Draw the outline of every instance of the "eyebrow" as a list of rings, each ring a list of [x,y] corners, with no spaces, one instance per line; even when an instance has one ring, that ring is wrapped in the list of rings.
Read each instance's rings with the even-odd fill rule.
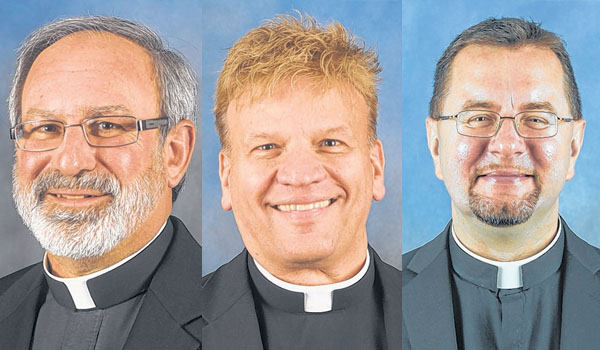
[[[93,116],[98,116],[105,115],[113,113],[131,113],[127,107],[123,105],[106,105],[100,106],[88,107],[84,108],[84,114],[86,117]],[[55,118],[63,114],[55,110],[48,110],[36,108],[31,108],[23,115],[32,118]]]
[[[350,128],[346,126],[339,126],[316,131],[320,134],[335,134],[339,133],[347,136],[351,136],[352,132]],[[278,133],[258,132],[254,132],[256,133],[251,133],[246,136],[246,140],[261,139],[269,139],[278,136]]]
[[[555,109],[551,103],[545,101],[543,102],[529,102],[521,104],[519,109],[523,111],[530,110],[541,110],[550,112],[555,113]]]
[[[472,100],[468,100],[462,105],[462,110],[473,110],[482,109],[496,111],[500,109],[500,105],[497,104],[490,101],[486,101],[484,100],[480,101]]]
[[[482,109],[496,111],[500,109],[500,105],[497,104],[490,101],[480,101],[468,100],[462,105],[462,110]],[[555,113],[555,109],[552,104],[546,101],[540,102],[528,102],[522,103],[519,107],[519,111],[537,110],[541,110],[550,112]]]

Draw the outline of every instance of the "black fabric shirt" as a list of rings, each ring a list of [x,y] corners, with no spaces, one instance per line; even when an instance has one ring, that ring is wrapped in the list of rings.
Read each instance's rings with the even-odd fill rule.
[[[557,241],[546,253],[521,267],[523,283],[522,288],[504,289],[497,289],[497,267],[475,259],[461,249],[449,234],[449,244],[452,269],[454,312],[458,345],[460,349],[509,349],[513,350],[524,349],[542,350],[559,349],[562,292],[561,285],[561,269],[563,258],[565,233],[561,232]]]
[[[164,229],[152,243],[130,260],[114,269],[87,281],[87,286],[96,308],[83,310],[77,310],[68,289],[63,283],[45,275],[49,288],[46,299],[39,312],[35,327],[32,345],[33,350],[51,349],[70,350],[111,350],[123,348],[139,311],[144,295],[155,271],[167,250],[173,236],[173,225],[169,220]]]
[[[267,280],[258,270],[249,255],[248,264],[262,339],[264,349],[302,350],[306,349],[317,350],[343,349],[348,350],[383,349],[386,342],[383,317],[381,289],[372,258],[365,275],[356,283],[348,287],[333,291],[332,311],[317,313],[304,312],[304,294],[283,289]]]

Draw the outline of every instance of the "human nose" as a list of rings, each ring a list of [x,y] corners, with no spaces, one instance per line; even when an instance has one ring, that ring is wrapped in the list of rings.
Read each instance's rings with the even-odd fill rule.
[[[325,179],[327,174],[323,166],[322,162],[314,152],[307,150],[294,150],[296,151],[286,153],[285,159],[279,166],[277,173],[277,181],[281,184],[295,186],[302,186],[309,185],[313,183],[317,183]]]
[[[59,170],[64,176],[75,176],[84,171],[92,170],[96,166],[96,162],[95,158],[96,148],[89,145],[85,137],[82,127],[73,126],[65,128],[63,140],[61,144],[57,149],[53,150],[55,154],[52,158],[51,164],[53,168]]]
[[[526,151],[526,147],[524,139],[518,133],[515,126],[514,118],[501,118],[498,132],[492,137],[488,146],[489,151],[506,158],[509,158],[516,154],[520,154]]]

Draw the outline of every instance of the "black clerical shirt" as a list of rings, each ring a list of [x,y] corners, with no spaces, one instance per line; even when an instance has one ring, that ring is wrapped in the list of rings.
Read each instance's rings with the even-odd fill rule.
[[[450,234],[449,245],[452,269],[454,313],[458,345],[460,349],[503,349],[517,350],[521,349],[544,350],[559,349],[560,338],[562,287],[561,286],[561,269],[563,258],[565,233],[561,232],[557,241],[549,250],[539,257],[521,267],[523,286],[519,288],[501,289],[497,287],[497,267],[478,260],[468,254],[459,247]]]
[[[173,226],[169,220],[165,227],[152,242],[127,262],[107,272],[88,280],[86,284],[95,307],[84,309],[78,309],[66,285],[45,273],[45,277],[49,287],[45,300],[39,311],[35,327],[32,345],[33,350],[49,349],[74,350],[111,350],[123,348],[139,311],[145,293],[155,271],[168,248],[173,236]]]
[[[249,255],[248,266],[264,350],[271,349],[302,350],[306,349],[317,350],[343,349],[347,350],[384,349],[386,341],[383,317],[381,287],[372,258],[364,276],[352,286],[333,291],[332,310],[327,312],[305,312],[304,293],[288,291],[272,283],[261,274]]]

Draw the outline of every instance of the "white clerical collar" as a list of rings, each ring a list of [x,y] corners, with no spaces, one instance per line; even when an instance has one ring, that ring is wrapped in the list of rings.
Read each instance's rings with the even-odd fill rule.
[[[47,251],[44,255],[43,262],[44,271],[47,275],[54,280],[63,283],[67,288],[71,296],[76,308],[81,310],[86,309],[91,309],[97,307],[91,295],[87,285],[87,281],[107,273],[121,266],[129,261],[139,254],[157,238],[164,229],[167,223],[168,218],[151,240],[140,249],[131,255],[108,267],[87,275],[70,278],[63,278],[53,275],[48,269]]]
[[[452,226],[452,236],[457,245],[465,252],[472,257],[482,262],[498,267],[497,280],[497,289],[508,289],[519,288],[523,286],[522,270],[521,267],[526,264],[533,261],[541,256],[554,246],[558,239],[562,230],[562,225],[559,219],[558,230],[550,244],[549,244],[541,251],[530,257],[521,260],[504,262],[488,259],[473,252],[463,245],[457,237]]]
[[[279,287],[289,291],[303,293],[304,295],[304,312],[326,312],[332,310],[333,300],[333,291],[349,287],[358,282],[367,272],[370,262],[370,254],[367,249],[367,255],[365,263],[359,272],[348,280],[343,281],[331,284],[314,286],[307,286],[288,283],[279,279],[270,273],[255,260],[252,258],[259,272],[268,280]]]

